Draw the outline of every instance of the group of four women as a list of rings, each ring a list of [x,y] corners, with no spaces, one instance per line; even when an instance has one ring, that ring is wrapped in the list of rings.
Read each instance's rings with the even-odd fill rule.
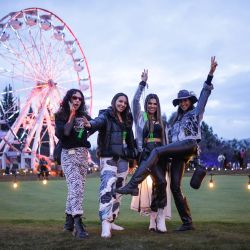
[[[197,144],[201,138],[200,124],[207,100],[213,88],[211,83],[217,63],[212,56],[210,70],[198,100],[193,93],[186,90],[179,91],[177,98],[173,100],[173,105],[178,107],[177,112],[173,114],[169,122],[163,121],[161,111],[159,99],[156,94],[149,94],[146,98],[144,104],[144,111],[141,110],[140,99],[147,82],[148,76],[147,69],[142,72],[140,83],[133,99],[131,111],[127,95],[123,93],[116,94],[113,98],[110,107],[100,111],[98,117],[91,119],[87,113],[83,95],[80,90],[72,89],[67,92],[58,111],[55,115],[56,127],[56,135],[62,144],[61,163],[65,174],[68,190],[65,213],[66,213],[65,231],[72,231],[75,237],[82,239],[87,237],[88,233],[82,221],[84,189],[88,164],[88,149],[90,145],[87,139],[92,133],[99,131],[97,142],[98,146],[98,155],[100,159],[100,168],[99,215],[102,226],[101,238],[110,238],[112,230],[123,230],[123,228],[114,223],[119,213],[122,194],[130,194],[136,197],[143,192],[142,185],[138,188],[139,184],[143,182],[147,176],[151,175],[153,181],[152,192],[150,199],[150,220],[149,231],[167,232],[165,221],[170,204],[170,186],[182,223],[181,227],[177,230],[182,231],[194,229],[188,203],[181,190],[181,182],[185,166],[192,156],[197,155]],[[130,159],[137,159],[138,167],[127,185],[125,183],[127,177]],[[135,122],[136,144],[135,142],[132,127]],[[197,107],[193,105],[198,101]]]

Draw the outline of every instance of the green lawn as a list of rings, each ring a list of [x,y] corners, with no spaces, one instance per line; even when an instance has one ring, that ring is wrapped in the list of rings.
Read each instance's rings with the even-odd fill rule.
[[[98,192],[99,178],[92,176],[88,176],[86,187],[86,193],[84,206],[86,219],[85,223],[90,233],[89,239],[82,241],[75,240],[71,235],[62,232],[64,217],[64,210],[66,194],[66,185],[65,180],[51,181],[45,186],[40,181],[32,181],[20,182],[18,189],[14,190],[11,182],[0,182],[0,249],[7,249],[87,249],[181,249],[248,249],[250,244],[250,191],[246,188],[248,180],[247,176],[214,176],[215,186],[212,190],[208,188],[209,177],[207,176],[200,190],[193,190],[189,185],[190,177],[185,177],[183,181],[183,189],[189,201],[196,230],[192,232],[177,233],[173,230],[180,225],[180,220],[173,202],[172,207],[173,217],[171,221],[167,221],[168,233],[164,234],[151,233],[147,231],[148,223],[148,217],[143,217],[129,208],[131,196],[124,196],[118,223],[127,229],[122,232],[114,232],[112,240],[105,240],[100,237],[100,224],[98,218]]]

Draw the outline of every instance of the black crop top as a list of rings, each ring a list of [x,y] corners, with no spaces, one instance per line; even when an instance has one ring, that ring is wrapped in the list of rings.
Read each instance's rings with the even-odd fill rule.
[[[143,130],[143,141],[146,138],[160,138],[161,140],[162,136],[162,127],[159,123],[155,123],[154,126],[153,133],[151,137],[150,135],[148,126],[145,126]]]

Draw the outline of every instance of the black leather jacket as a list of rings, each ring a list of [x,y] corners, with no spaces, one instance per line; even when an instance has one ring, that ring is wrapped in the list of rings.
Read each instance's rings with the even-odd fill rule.
[[[99,116],[94,119],[90,121],[91,126],[90,135],[98,130],[99,132],[97,141],[98,147],[97,152],[99,157],[120,157],[126,159],[132,159],[136,157],[135,148],[134,136],[132,128],[132,124],[128,127],[118,121],[115,117],[113,112],[111,108],[99,111]],[[124,132],[126,132],[125,145],[123,141]]]

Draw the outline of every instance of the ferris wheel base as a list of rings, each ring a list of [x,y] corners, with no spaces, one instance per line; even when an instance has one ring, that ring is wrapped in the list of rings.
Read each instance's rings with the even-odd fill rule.
[[[17,164],[18,165],[18,169],[36,169],[36,167],[39,161],[39,157],[34,153],[14,152],[7,152],[0,156],[1,166],[1,168],[4,169],[9,166],[11,170],[13,164]],[[47,159],[47,156],[43,156],[46,157]]]

